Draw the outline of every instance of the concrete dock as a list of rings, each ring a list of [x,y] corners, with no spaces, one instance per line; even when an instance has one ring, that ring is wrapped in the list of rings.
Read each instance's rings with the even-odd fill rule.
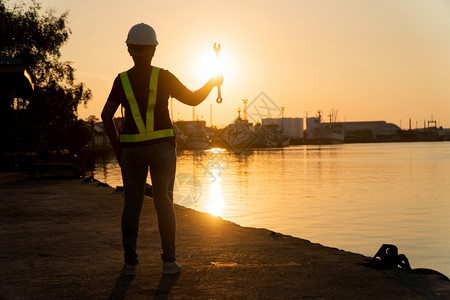
[[[34,180],[25,178],[19,174],[3,174],[0,179],[0,299],[247,299],[450,299],[450,282],[437,275],[426,275],[410,271],[398,270],[380,271],[368,267],[369,257],[312,243],[306,240],[283,235],[266,229],[247,228],[188,208],[176,207],[177,221],[177,258],[183,269],[180,274],[163,276],[160,255],[160,242],[155,212],[151,198],[146,198],[141,217],[138,250],[140,263],[134,277],[122,276],[120,272],[123,264],[120,225],[123,195],[113,189],[78,180]]]

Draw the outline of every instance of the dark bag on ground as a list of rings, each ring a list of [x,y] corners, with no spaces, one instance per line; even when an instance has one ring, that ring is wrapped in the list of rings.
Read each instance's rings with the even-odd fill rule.
[[[398,254],[398,248],[394,245],[387,244],[383,244],[375,255],[370,262],[370,266],[376,269],[381,269],[385,270],[390,269],[398,269],[411,270],[409,262],[407,258],[404,254]]]

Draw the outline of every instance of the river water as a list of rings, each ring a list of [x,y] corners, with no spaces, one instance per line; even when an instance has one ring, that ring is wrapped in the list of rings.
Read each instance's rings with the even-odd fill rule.
[[[230,151],[219,149],[207,151],[181,151],[178,155],[177,176],[174,190],[176,203],[218,216],[244,226],[260,227],[309,240],[321,244],[363,254],[372,257],[383,243],[394,244],[407,256],[412,268],[432,268],[450,277],[450,142],[349,144],[320,146],[292,146],[282,149],[261,149],[236,154]],[[122,185],[119,168],[114,158],[97,161],[94,177],[113,186]]]

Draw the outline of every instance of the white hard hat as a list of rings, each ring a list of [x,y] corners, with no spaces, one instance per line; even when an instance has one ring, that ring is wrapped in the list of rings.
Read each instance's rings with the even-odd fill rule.
[[[133,26],[129,31],[126,42],[129,45],[158,45],[158,43],[154,29],[150,26],[146,24],[142,23]]]

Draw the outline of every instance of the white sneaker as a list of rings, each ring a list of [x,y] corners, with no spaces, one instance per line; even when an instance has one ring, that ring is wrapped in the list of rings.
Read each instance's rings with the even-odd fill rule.
[[[126,263],[124,263],[124,265],[122,269],[122,274],[128,276],[134,276],[135,274],[136,269],[136,265],[130,265]]]
[[[178,263],[174,261],[175,262],[164,262],[163,265],[163,274],[166,275],[175,274],[180,272],[181,271],[181,267]]]

